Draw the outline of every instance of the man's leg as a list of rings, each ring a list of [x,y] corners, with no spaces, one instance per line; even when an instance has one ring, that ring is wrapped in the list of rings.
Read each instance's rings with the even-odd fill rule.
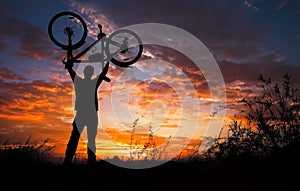
[[[87,134],[88,138],[87,145],[88,163],[92,163],[96,161],[96,139],[98,123],[98,116],[96,112],[95,115],[91,115],[94,117],[91,117],[89,122],[87,126]]]
[[[79,140],[81,132],[82,132],[82,128],[78,129],[77,125],[75,121],[75,119],[72,124],[73,128],[65,151],[65,157],[63,163],[66,164],[70,164],[74,156],[75,155]]]

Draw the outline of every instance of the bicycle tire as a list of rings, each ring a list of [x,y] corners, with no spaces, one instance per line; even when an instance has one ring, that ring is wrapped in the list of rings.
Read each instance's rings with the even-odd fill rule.
[[[78,48],[84,44],[87,36],[87,26],[85,22],[82,17],[77,14],[73,12],[68,11],[65,11],[58,13],[51,18],[48,25],[48,34],[50,38],[53,42],[55,44],[63,49],[71,49],[73,50]],[[71,16],[79,20],[81,25],[82,25],[83,31],[83,33],[79,40],[75,43],[70,46],[61,42],[60,42],[54,37],[53,30],[53,24],[60,18],[64,16]]]
[[[126,29],[120,29],[116,31],[115,31],[108,36],[107,41],[109,43],[107,43],[105,48],[106,54],[110,56],[112,55],[109,49],[110,42],[114,36],[116,36],[120,33],[127,33],[133,36],[138,43],[138,52],[137,54],[132,60],[128,61],[120,61],[116,59],[112,56],[112,57],[110,60],[112,63],[118,66],[123,67],[127,67],[130,65],[134,64],[141,56],[143,51],[143,47],[142,42],[139,36],[134,32],[130,30]]]

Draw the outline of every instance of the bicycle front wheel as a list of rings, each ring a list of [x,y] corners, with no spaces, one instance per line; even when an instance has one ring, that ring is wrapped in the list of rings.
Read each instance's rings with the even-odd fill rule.
[[[52,17],[48,25],[48,34],[50,38],[53,42],[55,44],[63,49],[71,49],[73,50],[78,48],[84,44],[87,36],[87,26],[85,22],[82,17],[75,13],[73,12],[65,11],[57,14]],[[71,39],[68,38],[70,37]]]
[[[134,32],[130,30],[126,29],[121,29],[116,31],[115,30],[112,34],[111,33],[107,39],[106,47],[105,48],[106,54],[110,57],[110,61],[116,65],[122,67],[127,67],[132,64],[136,62],[141,56],[142,55],[143,47],[142,42],[139,36]]]

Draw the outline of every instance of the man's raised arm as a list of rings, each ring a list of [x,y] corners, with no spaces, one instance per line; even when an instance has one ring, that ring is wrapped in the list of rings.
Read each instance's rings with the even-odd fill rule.
[[[110,80],[107,76],[106,78],[107,71],[108,73],[109,63],[106,63],[106,64],[101,73],[98,77],[97,82],[96,88],[97,86],[97,89],[103,80],[104,80],[108,82],[110,82]]]

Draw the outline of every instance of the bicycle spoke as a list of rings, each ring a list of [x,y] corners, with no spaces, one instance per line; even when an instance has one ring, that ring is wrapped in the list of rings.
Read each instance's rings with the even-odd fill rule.
[[[84,41],[87,35],[87,28],[85,23],[83,19],[78,15],[74,13],[70,12],[63,12],[56,14],[50,21],[48,27],[48,32],[51,39],[55,44],[65,49],[69,46],[69,37],[71,37],[71,48],[73,49],[77,48],[84,43]]]
[[[117,42],[113,40],[112,40],[108,43],[112,43],[110,44],[117,46],[119,49],[122,44],[122,43]]]
[[[142,50],[142,46],[141,41],[137,35],[133,32],[129,30],[125,29],[121,29],[118,31],[116,31],[111,34],[108,39],[107,49],[106,50],[110,56],[111,57],[111,61],[119,66],[124,66],[132,64],[137,61],[137,59],[141,56]]]

